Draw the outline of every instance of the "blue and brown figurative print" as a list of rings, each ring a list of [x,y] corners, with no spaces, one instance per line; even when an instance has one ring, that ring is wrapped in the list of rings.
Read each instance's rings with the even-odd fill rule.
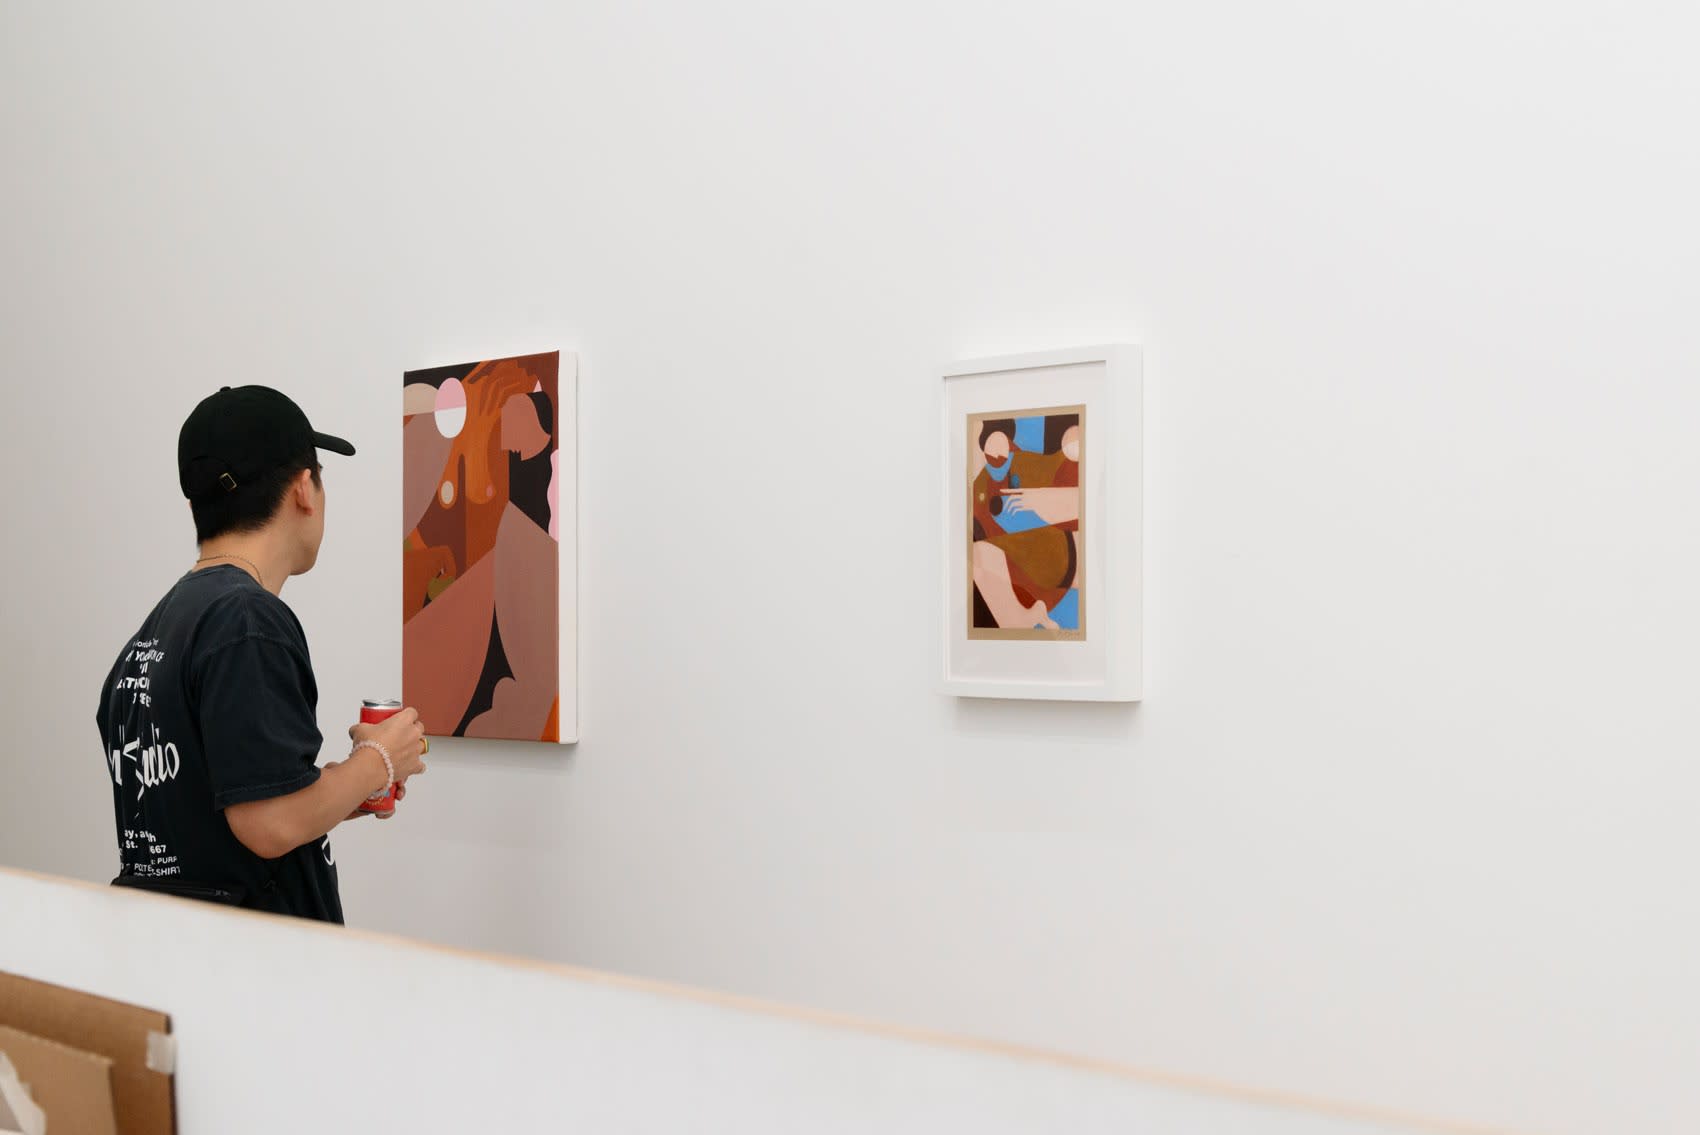
[[[969,639],[1085,640],[1085,615],[1083,462],[1086,424],[1084,405],[967,416],[969,527]]]

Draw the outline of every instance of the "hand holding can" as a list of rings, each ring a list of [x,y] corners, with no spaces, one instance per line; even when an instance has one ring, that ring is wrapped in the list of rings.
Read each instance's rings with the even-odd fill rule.
[[[429,746],[416,711],[404,708],[400,702],[392,700],[366,699],[361,708],[361,725],[350,730],[351,737],[363,732],[367,739],[381,741],[390,755],[394,780],[381,792],[370,797],[360,805],[359,810],[384,819],[392,817],[404,783],[411,776],[426,770],[421,758]],[[382,731],[362,728],[383,725]]]

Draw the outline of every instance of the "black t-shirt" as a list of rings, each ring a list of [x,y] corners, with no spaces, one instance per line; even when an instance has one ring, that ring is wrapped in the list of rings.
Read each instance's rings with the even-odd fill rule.
[[[186,575],[171,588],[124,647],[102,689],[97,718],[112,783],[122,876],[239,890],[246,906],[339,923],[343,921],[336,870],[328,836],[301,846],[273,861],[250,852],[231,832],[222,810],[228,806],[286,795],[313,785],[320,775],[316,762],[323,739],[316,722],[317,691],[304,632],[290,608],[239,568],[223,564]]]

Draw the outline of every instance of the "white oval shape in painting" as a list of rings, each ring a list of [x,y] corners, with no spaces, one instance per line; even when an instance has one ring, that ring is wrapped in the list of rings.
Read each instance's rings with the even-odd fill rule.
[[[435,402],[434,420],[439,432],[446,438],[455,438],[464,427],[466,419],[466,396],[463,384],[458,379],[448,378],[438,387]]]

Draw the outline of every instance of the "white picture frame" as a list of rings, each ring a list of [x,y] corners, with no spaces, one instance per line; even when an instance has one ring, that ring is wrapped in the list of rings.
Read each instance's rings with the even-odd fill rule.
[[[575,351],[561,350],[558,380],[560,396],[557,412],[559,542],[558,609],[559,745],[577,745],[581,739],[581,715],[579,699],[579,421],[579,354]]]
[[[1136,344],[1109,344],[963,361],[943,367],[941,480],[943,693],[955,697],[1128,702],[1143,696],[1143,354]],[[997,622],[983,595],[976,610],[977,578],[990,580],[986,594],[993,594],[996,577],[974,575],[1000,560],[976,525],[975,499],[985,500],[985,470],[993,472],[978,441],[969,441],[971,425],[979,435],[1002,421],[1023,422],[1022,430],[1072,422],[1080,429],[1060,450],[1077,454],[1078,516],[1069,532],[1067,582],[1074,590],[1051,611],[1039,603],[1036,617],[1051,625],[1028,628]],[[993,488],[994,494],[1012,494],[1018,489]],[[995,437],[985,448],[1000,453]],[[1001,465],[1006,478],[1013,458]]]

